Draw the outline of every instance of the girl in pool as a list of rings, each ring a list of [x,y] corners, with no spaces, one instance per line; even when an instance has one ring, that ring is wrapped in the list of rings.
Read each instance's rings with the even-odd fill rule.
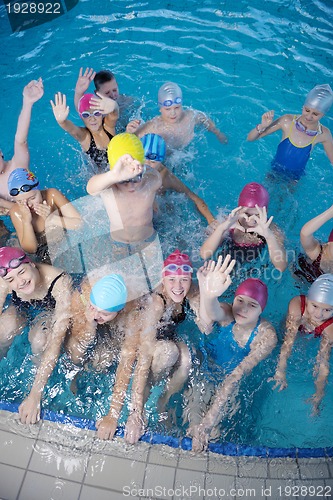
[[[80,127],[76,125],[68,119],[69,111],[69,107],[66,102],[66,96],[58,92],[55,96],[55,103],[51,102],[54,115],[59,125],[79,142],[86,155],[90,158],[97,168],[97,172],[103,172],[108,170],[107,147],[110,141],[116,134],[115,127],[118,117],[118,105],[113,99],[97,97],[93,94],[84,94],[81,98],[78,105],[78,111],[80,116],[84,123],[84,127]]]
[[[246,185],[241,192],[238,201],[238,205],[222,223],[218,224],[213,233],[209,236],[200,249],[200,254],[203,259],[210,259],[219,246],[229,237],[229,244],[228,253],[230,253],[242,262],[254,260],[267,246],[270,259],[275,268],[282,272],[286,269],[287,261],[283,241],[283,236],[281,231],[276,225],[272,223],[273,215],[267,220],[267,210],[269,199],[268,191],[260,184],[253,182]]]
[[[331,133],[327,127],[322,126],[319,120],[328,112],[333,102],[333,91],[329,85],[325,84],[323,85],[317,85],[310,91],[305,100],[302,110],[302,114],[298,116],[290,114],[283,115],[273,122],[274,111],[265,112],[262,116],[261,123],[249,132],[247,139],[249,141],[253,141],[271,134],[279,130],[282,130],[282,140],[279,144],[275,158],[272,162],[273,172],[289,177],[291,179],[297,180],[304,174],[306,165],[314,145],[322,143],[329,160],[333,165],[333,141]]]
[[[192,283],[193,268],[188,255],[176,250],[165,259],[162,274],[162,284],[147,300],[145,306],[145,323],[142,328],[140,347],[137,364],[135,369],[132,388],[131,412],[128,418],[125,430],[125,440],[132,444],[137,442],[143,433],[144,429],[144,418],[143,413],[145,400],[147,396],[147,382],[150,376],[155,381],[162,378],[166,379],[166,391],[159,403],[159,410],[164,408],[172,394],[178,392],[183,386],[188,377],[191,366],[191,357],[187,345],[178,338],[176,329],[177,325],[189,317],[190,311],[193,311],[199,328],[199,297],[198,290]]]
[[[8,189],[11,197],[14,204],[10,211],[11,220],[15,228],[21,246],[28,254],[35,254],[41,260],[50,264],[50,257],[48,251],[47,238],[55,237],[55,233],[51,228],[77,229],[81,223],[80,215],[74,207],[69,201],[61,192],[54,188],[43,190],[39,190],[39,182],[36,176],[31,172],[25,169],[18,168],[11,173],[8,180]]]
[[[295,270],[295,274],[303,277],[311,283],[322,274],[327,273],[331,273],[333,270],[333,229],[331,232],[326,243],[322,244],[312,235],[333,217],[333,204],[330,208],[309,221],[302,227],[300,235],[302,245],[307,257],[313,262],[309,262],[301,255],[298,262],[300,269]]]
[[[274,389],[279,388],[279,392],[287,387],[286,372],[288,359],[292,351],[293,346],[298,333],[308,336],[315,342],[318,342],[318,352],[314,371],[316,391],[314,395],[311,399],[314,414],[318,412],[320,404],[324,395],[324,390],[328,378],[330,366],[329,360],[333,342],[333,274],[323,274],[316,279],[309,289],[307,296],[301,295],[293,298],[289,303],[288,314],[286,321],[286,331],[275,375],[270,381],[275,381]]]
[[[233,304],[220,303],[218,299],[228,288],[231,283],[230,274],[235,264],[229,254],[224,261],[219,257],[217,263],[213,261],[206,262],[199,270],[197,274],[200,288],[200,319],[207,325],[217,322],[220,326],[217,334],[212,333],[212,340],[209,339],[205,347],[212,360],[222,367],[226,376],[215,392],[214,400],[199,424],[191,424],[188,432],[192,437],[192,450],[198,452],[206,448],[210,434],[214,427],[218,425],[229,404],[230,397],[235,394],[244,376],[249,374],[257,364],[269,355],[277,343],[276,333],[272,325],[260,317],[267,303],[268,294],[267,287],[261,280],[250,278],[241,283],[236,290]],[[206,328],[206,333],[210,333],[211,329]]]
[[[20,334],[30,318],[34,320],[29,332],[32,353],[40,358],[34,381],[28,396],[24,399],[19,408],[19,414],[21,422],[26,424],[35,423],[39,420],[42,395],[45,386],[57,362],[70,319],[71,285],[71,278],[60,270],[50,265],[33,263],[21,248],[1,247],[0,252],[0,351],[5,353],[16,335]],[[11,294],[11,303],[7,309],[3,310],[4,303],[8,294]]]

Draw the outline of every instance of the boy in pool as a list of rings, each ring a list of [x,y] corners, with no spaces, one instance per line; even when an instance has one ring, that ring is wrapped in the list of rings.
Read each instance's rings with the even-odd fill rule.
[[[329,129],[321,124],[319,121],[329,110],[333,102],[333,91],[329,85],[326,84],[322,85],[317,85],[310,91],[305,100],[302,110],[302,114],[298,116],[290,114],[283,115],[273,122],[274,111],[265,112],[262,116],[261,123],[249,132],[246,140],[253,141],[271,134],[279,130],[282,130],[282,139],[277,149],[276,155],[272,162],[272,170],[276,173],[297,181],[304,174],[306,165],[312,150],[315,145],[321,143],[324,147],[326,154],[332,165],[333,163],[333,141],[331,133]]]
[[[241,380],[252,371],[254,367],[271,353],[277,343],[277,339],[274,327],[267,321],[260,317],[266,305],[268,297],[267,286],[259,279],[250,278],[242,282],[236,290],[233,304],[220,303],[218,299],[229,287],[231,283],[230,274],[235,264],[229,254],[223,262],[221,255],[217,262],[211,261],[205,263],[203,267],[199,269],[198,276],[200,291],[200,319],[204,324],[211,325],[214,321],[220,325],[218,335],[212,335],[212,340],[208,339],[205,349],[213,360],[224,370],[225,377],[222,383],[216,389],[214,399],[199,424],[193,422],[190,426],[188,433],[192,436],[192,450],[196,452],[204,450],[207,446],[210,433],[220,422],[228,407],[231,398],[237,393]],[[205,333],[210,333],[212,328],[207,328]]]
[[[71,306],[72,314],[72,323],[70,333],[67,338],[66,348],[74,364],[80,365],[86,360],[87,350],[95,342],[98,337],[102,337],[102,341],[96,346],[92,361],[94,367],[99,370],[107,368],[114,362],[118,363],[109,413],[96,422],[97,436],[101,439],[112,439],[117,429],[117,424],[124,402],[128,385],[139,346],[140,335],[139,330],[141,321],[140,316],[141,312],[137,301],[128,302],[127,288],[123,278],[118,274],[110,274],[98,280],[92,287],[88,278],[84,279],[79,288],[73,293]]]
[[[81,223],[80,215],[74,207],[64,195],[58,190],[54,188],[46,189],[41,191],[39,188],[39,182],[36,176],[31,172],[22,168],[18,168],[11,172],[8,181],[8,190],[12,200],[13,205],[9,213],[20,243],[23,250],[30,254],[35,254],[42,261],[46,263],[50,263],[50,258],[48,250],[47,238],[52,235],[52,228],[76,229],[80,227]]]
[[[140,138],[144,135],[150,133],[158,134],[164,138],[168,147],[172,149],[177,149],[184,148],[193,140],[195,127],[200,126],[213,133],[223,145],[228,142],[225,134],[218,129],[214,123],[205,113],[191,109],[183,109],[182,104],[182,92],[180,88],[176,83],[171,82],[167,82],[160,87],[158,94],[158,103],[160,111],[160,115],[140,126],[140,120],[134,120],[128,124],[127,131],[135,133]]]
[[[318,413],[321,402],[324,396],[325,385],[327,383],[330,370],[330,357],[333,344],[333,274],[323,274],[316,279],[310,287],[307,296],[303,295],[295,297],[289,302],[288,313],[286,321],[286,331],[278,363],[274,377],[268,380],[276,382],[273,389],[279,388],[279,392],[287,387],[286,372],[288,359],[290,355],[298,333],[305,335],[313,342],[318,342],[318,353],[316,359],[315,367],[313,371],[315,379],[316,392],[310,400],[313,406],[313,414]]]
[[[215,220],[206,203],[197,195],[193,192],[177,177],[168,170],[163,163],[166,153],[166,145],[164,139],[160,136],[156,134],[146,134],[140,139],[144,147],[145,163],[146,164],[160,172],[162,179],[162,186],[158,193],[161,193],[167,190],[172,190],[180,193],[184,193],[188,198],[194,202],[198,210],[206,219],[209,225]]]

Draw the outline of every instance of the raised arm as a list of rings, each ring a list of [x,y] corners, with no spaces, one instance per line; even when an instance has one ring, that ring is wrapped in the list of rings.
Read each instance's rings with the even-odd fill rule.
[[[273,121],[274,115],[274,111],[272,110],[263,114],[261,119],[261,123],[256,125],[256,127],[250,131],[247,137],[247,141],[254,141],[260,138],[271,134],[282,128],[282,124],[284,116],[277,119],[277,120]]]
[[[78,112],[78,107],[79,101],[84,94],[88,89],[91,82],[94,80],[96,73],[92,68],[86,68],[84,72],[82,66],[79,71],[79,73],[75,88],[74,101],[75,108]]]
[[[204,126],[205,129],[213,133],[221,143],[225,144],[229,141],[228,140],[227,136],[217,128],[215,124],[205,113],[196,110],[195,115],[195,120],[196,124]]]
[[[104,116],[104,125],[106,128],[113,136],[117,134],[115,129],[117,121],[119,117],[119,108],[118,103],[114,100],[104,96],[97,92],[97,97],[93,97],[90,101],[90,105],[91,109],[101,111]]]
[[[332,206],[314,218],[309,221],[302,227],[300,235],[301,243],[304,250],[306,254],[311,260],[315,260],[318,256],[321,250],[321,246],[319,241],[312,235],[328,221],[333,218],[333,204]]]
[[[40,419],[40,410],[42,394],[46,384],[57,362],[66,332],[69,326],[70,318],[71,288],[71,280],[68,275],[64,275],[58,280],[53,289],[52,294],[56,300],[56,304],[52,319],[52,324],[49,330],[49,338],[45,349],[42,355],[40,364],[37,371],[30,393],[22,403],[19,408],[19,413],[21,421],[26,424],[35,423]]]
[[[44,93],[43,84],[42,80],[40,77],[38,81],[34,80],[24,87],[23,92],[23,103],[21,112],[18,119],[17,128],[14,143],[14,155],[12,160],[16,166],[29,169],[29,162],[30,158],[27,140],[30,125],[32,108],[34,103],[41,99]]]
[[[60,93],[59,91],[55,96],[55,102],[50,101],[53,112],[56,120],[60,127],[70,134],[74,138],[79,142],[82,143],[86,137],[88,132],[85,128],[76,126],[73,122],[67,119],[69,114],[69,106],[67,106],[66,95]]]

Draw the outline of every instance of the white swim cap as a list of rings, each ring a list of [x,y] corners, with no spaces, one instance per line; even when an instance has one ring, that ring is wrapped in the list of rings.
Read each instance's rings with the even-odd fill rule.
[[[160,88],[158,92],[158,103],[160,106],[169,107],[175,104],[180,104],[182,101],[182,92],[180,88],[176,83],[170,82],[165,82]]]
[[[308,94],[305,101],[304,105],[314,109],[324,114],[328,112],[333,103],[333,92],[329,84],[324,84],[322,85],[316,85]]]
[[[310,287],[307,296],[309,300],[311,300],[332,306],[333,306],[333,274],[324,274],[319,276]]]

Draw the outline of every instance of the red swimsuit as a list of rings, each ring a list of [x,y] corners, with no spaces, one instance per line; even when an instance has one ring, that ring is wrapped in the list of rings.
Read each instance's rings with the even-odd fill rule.
[[[305,329],[303,325],[299,325],[299,331],[302,333],[310,334],[314,334],[314,337],[320,337],[325,329],[326,328],[332,324],[333,324],[333,317],[331,317],[320,325],[315,328],[313,332],[309,332]],[[306,303],[306,299],[305,295],[300,295],[301,303],[301,313],[303,317],[303,315],[305,311]]]

